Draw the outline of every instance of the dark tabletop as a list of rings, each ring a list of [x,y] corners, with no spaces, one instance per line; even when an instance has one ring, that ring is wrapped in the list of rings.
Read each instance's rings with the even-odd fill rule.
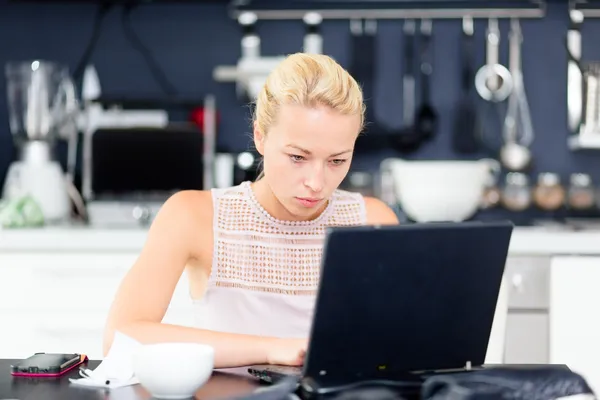
[[[110,390],[99,388],[92,388],[70,385],[69,378],[80,378],[77,368],[59,378],[37,378],[13,377],[10,373],[10,365],[19,360],[0,359],[0,400],[10,399],[27,400],[136,400],[144,400],[153,398],[139,384]],[[230,398],[250,393],[261,385],[255,378],[247,374],[245,367],[231,370],[214,372],[210,379],[197,393],[195,398],[205,400]],[[84,365],[92,369],[96,368],[100,361],[91,360]]]
[[[19,360],[0,359],[0,400],[148,400],[153,398],[139,385],[134,385],[114,389],[94,388],[70,385],[69,378],[79,378],[80,376],[77,368],[59,378],[37,378],[13,377],[10,373],[10,365]],[[221,400],[234,398],[240,396],[248,395],[261,386],[258,380],[247,373],[247,368],[235,368],[233,369],[215,371],[209,381],[196,393],[195,400]],[[521,364],[517,365],[490,365],[483,368],[494,368],[499,366],[514,367],[521,369],[537,368],[541,365],[532,365]],[[95,369],[101,361],[92,360],[84,364],[85,368]],[[549,367],[570,370],[566,365],[545,365]]]

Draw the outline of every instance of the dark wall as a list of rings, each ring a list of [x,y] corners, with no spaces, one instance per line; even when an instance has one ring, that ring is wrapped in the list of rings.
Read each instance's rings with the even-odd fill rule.
[[[132,18],[135,30],[155,55],[163,69],[181,95],[200,98],[207,93],[215,93],[223,118],[218,142],[235,150],[248,148],[248,108],[236,98],[234,85],[212,81],[212,70],[217,65],[234,64],[239,56],[240,33],[236,23],[229,18],[223,5],[146,5],[135,11]],[[544,20],[522,20],[524,75],[536,136],[533,147],[536,168],[533,173],[541,171],[557,171],[565,178],[571,172],[588,171],[600,182],[600,150],[574,154],[566,146],[566,58],[564,43],[568,23],[566,5],[552,3]],[[7,61],[37,58],[56,60],[75,68],[90,37],[95,8],[89,5],[16,5],[0,0],[0,64],[4,65]],[[104,92],[137,95],[160,95],[161,91],[140,54],[135,51],[124,35],[118,10],[113,10],[105,22],[100,39],[92,59],[98,70]],[[461,25],[459,20],[434,21],[435,68],[433,101],[441,116],[440,132],[433,142],[426,145],[415,157],[422,158],[458,158],[451,150],[449,132],[459,89],[459,41]],[[379,74],[377,114],[390,125],[399,126],[401,121],[401,61],[402,21],[384,21],[379,24],[380,39],[379,43],[380,57],[377,67]],[[270,22],[260,27],[264,54],[289,53],[301,49],[303,28],[299,22]],[[348,23],[340,21],[324,23],[324,50],[344,65],[348,63]],[[4,79],[0,81],[0,182],[14,154],[8,127]],[[600,59],[600,48],[595,43],[600,34],[600,21],[589,20],[583,25],[584,59]],[[477,58],[481,65],[484,58],[484,33],[487,22],[482,20],[476,23]],[[501,21],[502,37],[502,60],[506,63],[508,22]],[[356,161],[358,167],[372,166],[380,155]]]

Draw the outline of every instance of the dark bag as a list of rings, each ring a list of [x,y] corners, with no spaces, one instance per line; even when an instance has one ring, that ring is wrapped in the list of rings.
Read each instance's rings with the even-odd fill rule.
[[[593,391],[582,376],[566,368],[541,366],[526,369],[503,367],[493,368],[482,370],[432,376],[426,379],[422,388],[422,399],[427,400],[555,400],[561,397],[583,394],[593,395]]]
[[[464,372],[435,375],[425,379],[421,389],[421,399],[426,400],[557,400],[563,397],[587,394],[593,397],[594,393],[584,378],[580,375],[562,367],[551,367],[542,366],[525,369],[521,368],[500,367]],[[343,391],[327,396],[327,400],[404,400],[413,396],[404,396],[392,387],[384,386],[366,387]],[[236,400],[284,400],[299,399],[294,393],[298,384],[298,378],[290,377],[282,380],[276,384],[260,389],[251,394],[237,398]]]

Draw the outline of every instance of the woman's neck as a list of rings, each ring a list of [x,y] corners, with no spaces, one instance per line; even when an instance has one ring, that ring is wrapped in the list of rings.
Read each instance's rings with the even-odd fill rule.
[[[250,184],[250,186],[256,199],[264,209],[266,211],[274,218],[284,221],[309,221],[318,218],[326,208],[328,204],[328,201],[313,214],[307,217],[296,215],[287,210],[287,209],[277,198],[264,178]]]

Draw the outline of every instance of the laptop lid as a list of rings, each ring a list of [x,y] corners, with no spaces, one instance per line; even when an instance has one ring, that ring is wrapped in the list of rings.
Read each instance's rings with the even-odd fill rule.
[[[324,386],[360,379],[395,379],[411,371],[463,368],[469,362],[474,366],[483,364],[485,357],[513,227],[511,222],[464,222],[460,223],[436,223],[383,226],[338,227],[329,229],[326,236],[319,290],[316,301],[309,346],[303,369],[303,376]]]

